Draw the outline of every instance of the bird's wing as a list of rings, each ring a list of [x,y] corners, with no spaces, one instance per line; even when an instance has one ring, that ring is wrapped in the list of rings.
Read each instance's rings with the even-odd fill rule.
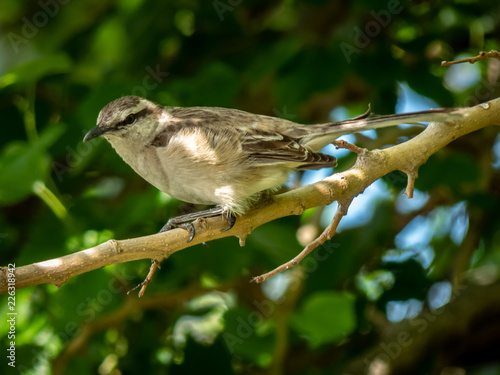
[[[312,151],[301,145],[291,137],[275,132],[265,132],[252,129],[254,131],[243,131],[241,135],[241,146],[243,151],[251,158],[253,163],[258,165],[281,164],[289,164],[297,169],[317,169],[336,166],[336,158],[330,155]]]
[[[172,122],[177,126],[168,126],[176,129],[199,128],[209,138],[213,148],[217,149],[220,142],[230,141],[234,143],[234,150],[241,147],[241,151],[254,166],[262,166],[274,164],[290,165],[291,168],[300,169],[317,169],[336,166],[336,158],[332,156],[313,151],[303,146],[294,138],[282,133],[280,129],[284,130],[293,124],[285,120],[261,115],[257,115],[242,111],[222,108],[196,107],[186,108],[177,107],[171,113],[173,117]],[[168,131],[163,134],[160,144],[165,144],[164,140],[168,138]],[[225,137],[218,137],[221,133]]]

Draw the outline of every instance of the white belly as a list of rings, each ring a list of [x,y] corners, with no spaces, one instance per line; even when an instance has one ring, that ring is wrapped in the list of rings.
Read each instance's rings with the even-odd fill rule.
[[[275,167],[261,167],[253,169],[243,162],[232,159],[226,160],[217,160],[217,154],[213,160],[193,156],[188,153],[165,152],[165,148],[149,146],[141,149],[123,145],[119,142],[113,142],[113,146],[119,155],[143,178],[157,188],[175,198],[186,202],[198,204],[212,204],[219,205],[236,214],[243,214],[257,197],[260,191],[276,188],[285,183],[288,177],[288,170]]]

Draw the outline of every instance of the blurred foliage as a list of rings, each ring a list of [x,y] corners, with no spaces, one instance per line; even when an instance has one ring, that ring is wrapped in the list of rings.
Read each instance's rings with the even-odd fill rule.
[[[82,139],[105,104],[122,95],[137,94],[168,105],[232,107],[306,123],[323,122],[339,113],[354,117],[371,104],[376,114],[394,113],[397,108],[420,109],[419,105],[450,106],[474,105],[499,95],[498,65],[494,60],[442,69],[440,62],[500,47],[500,4],[496,1],[427,1],[237,0],[178,0],[158,2],[143,0],[30,1],[2,0],[0,16],[0,252],[2,265],[15,262],[18,267],[88,248],[111,238],[130,238],[154,233],[171,217],[197,208],[168,197],[143,181],[101,140],[83,145]],[[473,347],[454,345],[454,328],[450,330],[446,346],[435,346],[433,320],[429,319],[411,336],[398,336],[399,348],[386,344],[391,327],[442,306],[479,306],[478,300],[459,296],[452,304],[453,291],[462,283],[488,288],[498,284],[500,255],[500,140],[497,129],[491,127],[459,139],[429,159],[420,170],[414,202],[400,198],[407,177],[397,171],[383,178],[382,191],[367,190],[363,207],[351,207],[349,215],[359,219],[305,259],[302,265],[261,285],[247,283],[251,277],[279,265],[302,250],[297,237],[317,232],[331,210],[313,209],[299,217],[288,217],[254,230],[243,249],[233,237],[181,251],[165,261],[143,299],[125,293],[144,279],[150,264],[148,260],[115,265],[75,277],[59,289],[46,284],[16,292],[16,371],[25,374],[121,374],[313,374],[368,373],[499,374],[499,315],[482,319]],[[355,143],[379,147],[400,141],[397,128],[378,131],[379,138],[354,137]],[[468,326],[458,310],[452,317],[451,327]],[[341,168],[349,168],[354,156],[339,152]],[[2,322],[0,336],[8,348],[7,325]],[[386,348],[378,357],[370,355],[374,348]],[[427,345],[407,344],[429,337]],[[5,318],[8,303],[2,302],[0,309]],[[414,92],[401,90],[404,83]]]

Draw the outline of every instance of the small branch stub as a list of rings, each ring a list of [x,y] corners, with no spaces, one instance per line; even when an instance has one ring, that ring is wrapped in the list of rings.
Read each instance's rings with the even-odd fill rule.
[[[413,198],[414,188],[416,179],[418,176],[418,172],[416,171],[412,172],[407,172],[408,180],[406,188],[404,192],[405,196],[406,194],[408,198]]]

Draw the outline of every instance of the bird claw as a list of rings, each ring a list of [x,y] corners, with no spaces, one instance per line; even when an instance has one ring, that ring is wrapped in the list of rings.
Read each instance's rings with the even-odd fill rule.
[[[229,225],[229,226],[221,230],[221,232],[224,232],[229,230],[232,229],[236,221],[236,216],[232,215],[233,214],[228,214],[226,218],[227,218]]]
[[[236,217],[226,211],[221,207],[216,207],[211,209],[197,212],[176,217],[169,219],[167,223],[164,225],[160,231],[160,233],[176,228],[180,228],[188,231],[189,235],[188,243],[192,241],[195,235],[195,229],[193,223],[196,219],[202,219],[222,215],[228,220],[229,226],[220,231],[227,231],[231,229],[234,225],[236,221]]]
[[[172,229],[178,228],[185,229],[189,234],[189,236],[188,243],[192,241],[195,235],[195,230],[194,226],[192,222],[182,223],[171,222],[171,218],[161,229],[159,232],[160,233],[168,231]]]

